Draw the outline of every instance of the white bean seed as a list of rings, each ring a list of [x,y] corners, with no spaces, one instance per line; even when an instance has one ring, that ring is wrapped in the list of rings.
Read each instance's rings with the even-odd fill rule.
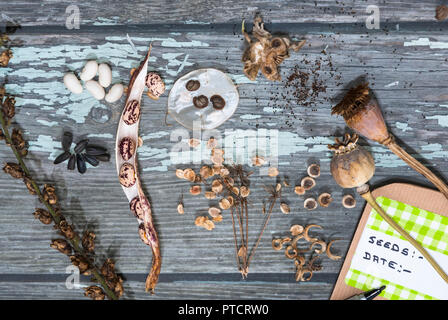
[[[100,84],[96,81],[92,80],[88,80],[85,84],[86,89],[91,93],[94,98],[98,100],[102,100],[105,96],[105,91],[103,87],[99,85]]]
[[[82,93],[83,89],[80,82],[76,76],[72,73],[68,73],[66,74],[65,74],[63,79],[64,83],[68,90],[69,90],[73,93],[78,94]]]
[[[112,78],[112,73],[110,68],[108,64],[103,63],[99,65],[98,70],[98,76],[99,84],[105,88],[109,86],[111,84]]]
[[[112,103],[120,99],[124,91],[124,87],[122,84],[118,83],[113,85],[107,94],[106,93],[105,99],[107,102]]]
[[[81,80],[86,81],[93,79],[96,75],[98,70],[98,63],[94,60],[89,60],[85,65],[82,71],[80,76]]]

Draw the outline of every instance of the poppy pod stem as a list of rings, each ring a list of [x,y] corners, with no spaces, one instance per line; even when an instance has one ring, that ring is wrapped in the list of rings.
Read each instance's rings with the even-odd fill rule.
[[[448,199],[448,186],[430,170],[418,161],[397,144],[392,134],[388,131],[378,103],[374,96],[372,96],[367,82],[354,88],[350,89],[340,103],[332,108],[332,114],[342,115],[348,126],[364,137],[377,142],[386,146],[395,154],[408,164],[413,169],[424,176],[440,190],[444,196]]]
[[[396,222],[380,207],[371,193],[368,184],[364,184],[356,188],[357,191],[378,214],[393,228],[402,236],[412,244],[425,258],[443,279],[444,281],[448,283],[448,276],[439,265],[432,257],[424,247],[418,242],[408,233]]]

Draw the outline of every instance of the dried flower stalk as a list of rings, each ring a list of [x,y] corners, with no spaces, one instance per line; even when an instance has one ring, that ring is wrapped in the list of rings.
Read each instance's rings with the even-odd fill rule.
[[[448,200],[448,186],[438,177],[426,167],[409,154],[397,144],[393,135],[388,130],[384,121],[381,110],[378,103],[371,93],[367,82],[354,88],[350,89],[340,103],[332,108],[332,114],[336,114],[344,117],[345,121],[349,127],[367,138],[382,144],[386,146],[394,153],[404,161],[412,168],[424,176],[438,188]]]

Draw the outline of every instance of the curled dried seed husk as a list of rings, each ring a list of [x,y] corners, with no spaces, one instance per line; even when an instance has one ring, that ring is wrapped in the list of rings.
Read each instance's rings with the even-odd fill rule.
[[[119,176],[119,181],[121,185],[127,188],[131,187],[135,184],[137,179],[136,177],[136,173],[135,169],[133,165],[129,163],[123,163],[123,164],[120,169]]]
[[[292,241],[293,240],[289,237],[285,237],[281,239],[282,243],[284,244]]]
[[[72,250],[72,248],[70,244],[66,240],[62,239],[53,239],[50,245],[50,247],[55,249],[64,254],[69,255],[71,254]]]
[[[297,250],[290,245],[286,247],[285,252],[285,256],[290,259],[294,259],[297,256],[298,252]]]
[[[344,196],[342,200],[342,203],[345,208],[352,208],[356,207],[356,200],[352,195],[348,194]]]
[[[295,236],[294,237],[291,242],[291,245],[296,249],[297,249],[297,245],[299,240],[303,238],[304,238],[304,234],[302,233],[299,234]]]
[[[310,177],[315,178],[319,177],[320,175],[320,166],[317,164],[312,164],[307,168],[307,172]]]
[[[214,218],[215,218],[221,214],[221,210],[218,208],[214,207],[210,207],[208,210],[209,215]]]
[[[306,267],[302,267],[296,276],[296,281],[304,281],[302,282],[310,281],[313,275],[313,271],[310,269]],[[308,274],[310,275],[308,277],[304,277]]]
[[[25,175],[22,169],[19,164],[13,163],[6,163],[3,168],[3,171],[6,173],[12,175],[10,176],[17,179],[21,179],[25,177]]]
[[[328,207],[331,203],[333,200],[331,194],[327,193],[321,193],[323,194],[319,195],[318,200],[319,204],[323,207]]]
[[[301,255],[297,255],[294,261],[294,263],[296,267],[296,268],[300,268],[305,265],[305,257]]]
[[[310,197],[310,198],[305,199],[304,204],[304,208],[305,208],[311,211],[311,210],[315,210],[317,207],[317,202],[314,198]]]
[[[241,191],[237,188],[239,187],[233,186],[231,189],[232,193],[238,196],[240,192]]]
[[[220,169],[219,174],[222,177],[227,177],[230,173],[230,171],[226,168],[224,167]]]
[[[138,137],[137,142],[137,146],[138,148],[143,146],[143,139],[140,137]]]
[[[228,196],[227,199],[229,202],[230,206],[233,206],[235,202],[233,197],[232,196]]]
[[[188,145],[193,148],[195,148],[199,146],[200,144],[200,140],[195,138],[192,138],[188,140]]]
[[[94,241],[96,237],[95,233],[91,231],[86,230],[83,235],[82,241],[82,245],[84,249],[88,252],[93,252],[95,247],[95,245]]]
[[[208,166],[205,165],[201,167],[199,172],[201,176],[205,179],[210,178],[208,177],[212,176],[213,172],[212,168]]]
[[[74,151],[75,153],[79,153],[83,152],[86,148],[89,142],[89,140],[87,139],[86,139],[79,141],[75,146]]]
[[[290,208],[288,204],[283,202],[280,204],[280,208],[282,212],[282,213],[287,214],[291,213],[290,212]]]
[[[221,169],[223,169],[223,166],[218,165],[214,165],[212,169],[213,173],[213,175],[220,175]]]
[[[90,274],[88,271],[90,267],[88,261],[82,256],[78,254],[76,254],[69,257],[73,265],[77,266],[81,274],[86,275]]]
[[[272,245],[273,249],[278,251],[282,249],[283,247],[283,242],[281,238],[277,238],[279,239],[273,239],[272,241]]]
[[[212,137],[207,141],[206,148],[207,146],[207,148],[212,150],[216,148],[218,145],[218,140]]]
[[[70,152],[65,151],[65,152],[56,157],[53,163],[56,165],[57,164],[59,164],[65,161],[70,158],[71,154]]]
[[[297,195],[304,195],[306,191],[304,187],[300,186],[295,186],[294,191]]]
[[[311,224],[311,225],[306,226],[303,233],[305,240],[309,242],[314,242],[319,240],[318,238],[314,238],[310,237],[308,233],[311,228],[317,228],[321,229],[323,228],[319,225],[315,224]]]
[[[245,186],[241,186],[240,191],[240,193],[241,197],[245,198],[249,196],[250,193],[250,189],[249,188]]]
[[[202,226],[208,218],[204,216],[198,216],[195,220],[195,225],[198,226]]]
[[[276,177],[279,173],[279,170],[275,167],[272,167],[268,168],[268,176],[272,177]]]
[[[93,300],[104,300],[106,296],[103,290],[98,286],[93,285],[86,288],[84,288],[84,294],[85,296],[90,298]]]
[[[175,173],[178,178],[183,179],[184,179],[184,170],[180,169],[177,169]]]
[[[33,214],[36,219],[37,219],[44,224],[48,224],[52,223],[53,220],[51,214],[47,211],[46,210],[37,208]]]
[[[28,190],[31,195],[36,195],[37,193],[33,186],[32,181],[30,178],[26,177],[25,176],[23,180]]]
[[[86,171],[87,170],[86,163],[82,155],[81,154],[77,154],[76,156],[78,172],[82,174],[84,174]]]
[[[239,250],[238,251],[238,257],[241,257],[246,256],[247,250],[248,249],[244,246],[240,246]]]
[[[264,157],[260,156],[255,156],[252,158],[252,162],[253,166],[260,166],[264,165],[266,161],[265,161]]]
[[[197,185],[195,185],[190,188],[190,193],[193,195],[199,195],[201,192],[201,186]]]
[[[326,249],[326,254],[330,259],[335,261],[341,259],[341,256],[335,255],[331,253],[331,247],[334,242],[338,240],[332,240],[327,244]]]
[[[59,229],[64,236],[69,239],[73,239],[75,235],[75,233],[72,226],[68,224],[66,220],[61,220],[59,224]]]
[[[304,231],[304,227],[301,225],[296,224],[296,225],[291,226],[290,231],[292,236],[294,236],[294,237],[300,234]]]
[[[316,245],[318,245],[322,248],[318,249],[316,249],[313,251],[317,254],[321,254],[325,252],[326,248],[326,244],[325,242],[321,240],[316,240],[318,241],[315,241],[311,244],[310,249],[311,249]]]
[[[177,212],[180,214],[184,214],[184,207],[182,203],[179,203],[177,207]]]
[[[183,173],[184,177],[184,179],[185,179],[191,182],[194,182],[196,178],[196,174],[195,173],[191,168],[186,168],[188,169],[185,169]]]
[[[43,189],[42,191],[44,200],[48,202],[49,204],[53,205],[57,203],[58,202],[58,198],[55,192],[55,190],[54,186],[46,184],[45,184]]]
[[[213,221],[209,219],[207,219],[202,226],[207,230],[209,230],[209,231],[215,228],[215,225]]]
[[[216,217],[214,217],[212,218],[214,222],[220,222],[224,219],[223,218],[222,214],[221,214]]]
[[[276,186],[275,190],[277,191],[275,192],[279,192],[280,191],[282,187],[280,183],[277,183]]]
[[[61,142],[63,150],[66,151],[70,151],[71,146],[73,141],[73,134],[70,132],[64,132],[62,139],[62,142]]]
[[[96,157],[88,155],[84,153],[85,154],[82,154],[83,157],[86,162],[95,167],[99,165],[99,161]]]
[[[205,198],[210,199],[215,199],[216,197],[216,193],[212,191],[207,191],[204,193],[205,197]]]
[[[70,170],[74,170],[76,166],[76,156],[75,154],[71,154],[67,165],[67,169]]]
[[[313,188],[316,184],[314,179],[310,177],[306,177],[301,180],[301,186],[307,191]]]
[[[221,199],[219,203],[220,208],[224,210],[229,209],[231,206],[230,201],[226,198],[222,199]]]
[[[212,191],[218,194],[218,193],[222,192],[223,188],[223,187],[222,183],[218,180],[217,179],[212,182]]]

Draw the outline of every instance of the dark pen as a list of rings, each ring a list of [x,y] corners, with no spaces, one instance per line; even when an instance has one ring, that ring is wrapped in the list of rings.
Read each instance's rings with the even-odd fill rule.
[[[381,288],[371,290],[351,297],[346,300],[371,300],[373,299],[381,293],[386,287],[384,285],[380,287]]]

